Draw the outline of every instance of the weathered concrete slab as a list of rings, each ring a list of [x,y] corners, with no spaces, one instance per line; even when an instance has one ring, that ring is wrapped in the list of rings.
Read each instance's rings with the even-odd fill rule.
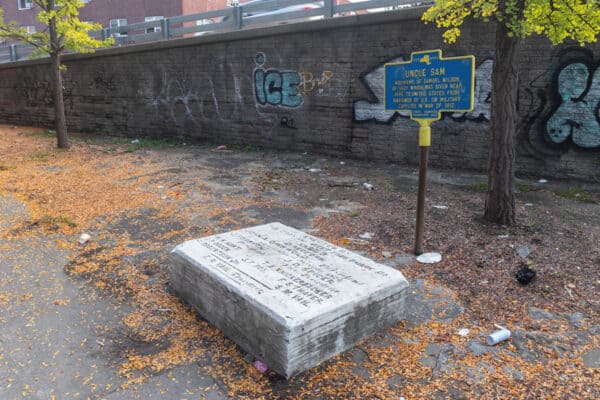
[[[588,368],[600,368],[600,348],[594,348],[596,349],[591,349],[585,352],[583,355],[584,366]]]
[[[9,228],[18,223],[25,220],[30,217],[28,209],[26,205],[12,196],[0,195],[0,230],[4,229]]]
[[[273,223],[189,241],[177,246],[171,254],[172,261],[171,284],[176,291],[199,311],[202,316],[220,329],[249,353],[264,360],[270,368],[289,378],[351,347],[361,339],[397,322],[404,316],[405,291],[409,284],[400,272],[309,235],[279,223]]]

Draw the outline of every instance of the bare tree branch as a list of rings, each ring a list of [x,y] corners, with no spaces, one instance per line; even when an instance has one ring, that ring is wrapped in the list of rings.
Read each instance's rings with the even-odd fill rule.
[[[9,39],[24,42],[36,48],[43,48],[44,46],[42,43],[32,40],[30,35],[22,34],[13,31],[3,26],[0,26],[0,36]]]

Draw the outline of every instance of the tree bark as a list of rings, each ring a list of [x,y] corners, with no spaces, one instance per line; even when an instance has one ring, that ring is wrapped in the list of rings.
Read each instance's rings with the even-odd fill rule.
[[[57,147],[66,149],[70,147],[67,133],[63,89],[60,52],[61,52],[56,23],[56,19],[52,18],[49,23],[50,48],[51,66],[51,72],[53,88],[54,111],[55,117],[55,127],[57,138]],[[54,6],[54,1],[50,0],[48,3],[48,9],[52,10]]]
[[[509,31],[503,23],[498,23],[495,42],[495,57],[492,78],[492,110],[490,124],[490,132],[488,166],[488,187],[486,197],[484,219],[503,225],[514,225],[516,219],[515,212],[515,148],[517,119],[518,68],[520,40],[516,37],[508,37]]]
[[[69,148],[70,146],[67,133],[65,110],[62,86],[62,74],[60,68],[60,54],[51,54],[51,64],[53,80],[53,91],[55,122],[55,127],[57,138],[57,146],[60,148]]]

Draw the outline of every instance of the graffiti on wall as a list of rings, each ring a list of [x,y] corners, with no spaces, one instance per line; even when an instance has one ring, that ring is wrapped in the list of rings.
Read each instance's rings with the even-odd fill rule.
[[[305,95],[313,94],[318,95],[322,95],[325,89],[328,85],[333,75],[332,71],[326,70],[319,76],[310,71],[300,71],[301,82],[299,88],[302,94]]]
[[[53,95],[51,83],[47,80],[41,80],[36,77],[25,77],[20,85],[16,86],[18,90],[20,90],[22,96],[25,100],[25,102],[28,107],[49,106],[53,104]]]
[[[103,65],[99,65],[94,73],[92,78],[87,87],[92,90],[96,94],[105,94],[109,95],[113,94],[118,87],[118,85],[116,82],[116,72],[109,72]]]
[[[559,104],[551,113],[545,124],[545,133],[550,141],[557,144],[564,143],[569,137],[575,145],[584,148],[593,148],[600,147],[600,65],[593,66],[580,62],[571,62],[558,70],[556,86],[560,100]]]
[[[170,125],[183,129],[187,121],[198,125],[235,123],[252,120],[265,127],[292,129],[299,129],[301,121],[294,111],[306,101],[307,96],[342,96],[342,91],[337,91],[338,87],[344,88],[328,69],[312,73],[309,69],[293,70],[281,70],[268,67],[265,53],[257,53],[253,59],[256,65],[253,71],[244,75],[235,75],[235,66],[225,64],[220,68],[218,78],[211,74],[164,73],[156,92],[141,97],[147,98],[152,96],[152,105],[160,111]],[[581,148],[594,149],[600,148],[600,66],[589,55],[585,57],[578,53],[574,55],[570,52],[569,57],[563,56],[555,66],[539,74],[528,84],[521,84],[519,97],[520,131],[521,145],[530,145],[530,151],[541,155],[542,147],[551,144],[573,144]],[[383,101],[384,69],[382,63],[362,76],[361,80],[372,95],[369,99],[358,99],[353,104],[354,121],[390,124],[398,117],[408,117],[405,113],[385,112]],[[491,114],[491,77],[494,60],[488,59],[481,62],[476,69],[475,102],[473,112],[445,114],[446,121],[489,121]],[[110,75],[99,74],[89,86],[98,91],[110,89]],[[285,107],[287,115],[275,114],[264,106]],[[254,91],[254,96],[244,96],[248,89]],[[36,88],[36,94],[29,97],[39,97],[40,88]],[[404,61],[400,56],[389,62]],[[232,84],[222,85],[228,78]],[[554,151],[562,151],[559,145]],[[544,149],[543,154],[547,155],[548,149]]]
[[[162,86],[158,95],[153,100],[151,105],[158,110],[162,108],[167,109],[169,123],[177,122],[179,114],[183,114],[183,117],[195,121],[196,117],[204,119],[206,112],[212,117],[221,118],[221,114],[218,101],[215,93],[215,87],[211,79],[202,80],[198,83],[193,84],[185,74],[169,78],[165,71],[162,81]]]
[[[476,68],[475,73],[474,106],[473,111],[465,113],[454,113],[450,116],[455,119],[466,118],[470,120],[489,121],[491,113],[491,94],[492,80],[493,60],[487,59],[478,66]]]
[[[285,128],[292,129],[298,129],[295,124],[295,122],[293,118],[285,117],[281,117],[280,122],[280,126]]]
[[[389,124],[393,122],[397,115],[408,117],[408,113],[388,111],[384,110],[384,65],[380,64],[369,72],[363,75],[361,79],[363,83],[375,97],[376,101],[370,101],[365,99],[361,99],[354,102],[354,120],[363,122],[370,121]],[[450,117],[457,120],[466,119],[477,121],[489,121],[490,117],[491,95],[491,75],[493,67],[493,60],[485,60],[476,68],[475,77],[475,93],[474,108],[472,112],[453,113]],[[398,57],[387,62],[392,63],[404,61],[403,57]]]
[[[600,147],[600,65],[593,66],[591,62],[569,61],[557,71],[555,84],[558,94],[558,103],[547,118],[544,127],[544,133],[549,141],[555,144],[565,143],[570,138],[575,145],[584,148],[595,148]],[[408,113],[385,111],[384,106],[384,66],[381,64],[361,77],[362,81],[372,94],[376,101],[361,99],[354,102],[354,120],[361,122],[371,121],[388,124],[392,123],[398,115],[407,117]],[[448,116],[455,120],[489,121],[491,114],[491,78],[493,67],[493,60],[487,59],[476,68],[475,77],[475,95],[473,111],[465,113],[454,113]],[[388,62],[400,62],[404,60],[401,56]],[[541,110],[531,106],[537,109],[534,114],[539,116]]]
[[[326,70],[319,74],[308,70],[304,70],[300,72],[289,70],[284,71],[274,68],[266,68],[266,55],[260,51],[255,57],[256,67],[253,74],[255,95],[258,104],[294,108],[301,106],[303,102],[303,96],[314,95],[323,95],[333,76],[333,72]]]
[[[397,114],[404,116],[408,116],[408,114],[391,112],[386,112],[384,108],[384,67],[382,63],[364,75],[361,79],[363,83],[376,99],[375,103],[364,99],[358,100],[354,102],[354,121],[373,121],[381,123],[391,123],[395,118]],[[387,62],[393,63],[405,61],[401,56]]]
[[[199,72],[189,67],[194,62],[184,63],[176,69],[158,71],[152,77],[152,81],[141,88],[137,95],[138,99],[143,99],[153,108],[156,115],[172,132],[188,134],[189,130],[197,127],[210,128],[229,126],[233,131],[241,125],[247,126],[251,124],[255,126],[263,127],[265,133],[267,127],[279,126],[280,117],[272,113],[263,112],[262,107],[249,95],[253,90],[254,83],[252,74],[237,74],[234,65],[226,62],[215,62],[216,66],[209,72]]]
[[[301,105],[303,100],[300,94],[299,87],[301,81],[301,77],[299,73],[295,71],[281,71],[277,69],[265,69],[266,57],[264,53],[258,53],[255,57],[255,61],[257,66],[254,71],[254,86],[256,99],[260,105],[268,105],[290,107],[297,107]]]

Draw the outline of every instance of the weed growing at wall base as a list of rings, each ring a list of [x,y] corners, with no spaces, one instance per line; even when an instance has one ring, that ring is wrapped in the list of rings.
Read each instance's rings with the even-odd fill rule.
[[[176,138],[138,138],[134,139],[129,137],[113,136],[92,136],[92,137],[82,134],[75,134],[73,137],[73,141],[87,144],[112,145],[112,146],[103,148],[101,151],[105,153],[114,153],[125,147],[124,152],[130,153],[140,149],[161,149],[169,147],[177,147],[185,144],[182,139]]]
[[[132,143],[141,148],[151,148],[158,149],[162,148],[179,146],[183,144],[182,139],[172,138],[141,138],[133,140]]]
[[[40,152],[35,152],[31,153],[28,155],[28,159],[34,161],[39,161],[44,162],[48,161],[48,157],[52,154],[50,152],[44,151],[38,151]]]
[[[249,153],[257,152],[262,151],[260,147],[248,144],[249,145],[230,145],[227,147],[231,149],[231,150],[240,152]]]
[[[535,192],[541,190],[541,188],[525,184],[519,184],[518,186],[518,190],[520,193],[524,193]]]
[[[488,184],[484,182],[480,182],[482,183],[476,183],[469,185],[470,188],[474,190],[481,191],[486,191],[488,187]]]
[[[42,137],[40,138],[52,137],[56,135],[56,132],[52,130],[48,130],[46,131],[42,131],[26,132],[21,134],[22,136],[33,137]]]
[[[56,230],[60,229],[61,225],[64,225],[68,227],[73,228],[77,226],[77,224],[69,218],[61,215],[61,216],[45,215],[33,223],[33,225],[38,225],[52,230]]]
[[[567,199],[572,199],[584,203],[596,203],[596,201],[591,193],[581,188],[570,188],[565,190],[554,190],[553,192],[556,196]]]

